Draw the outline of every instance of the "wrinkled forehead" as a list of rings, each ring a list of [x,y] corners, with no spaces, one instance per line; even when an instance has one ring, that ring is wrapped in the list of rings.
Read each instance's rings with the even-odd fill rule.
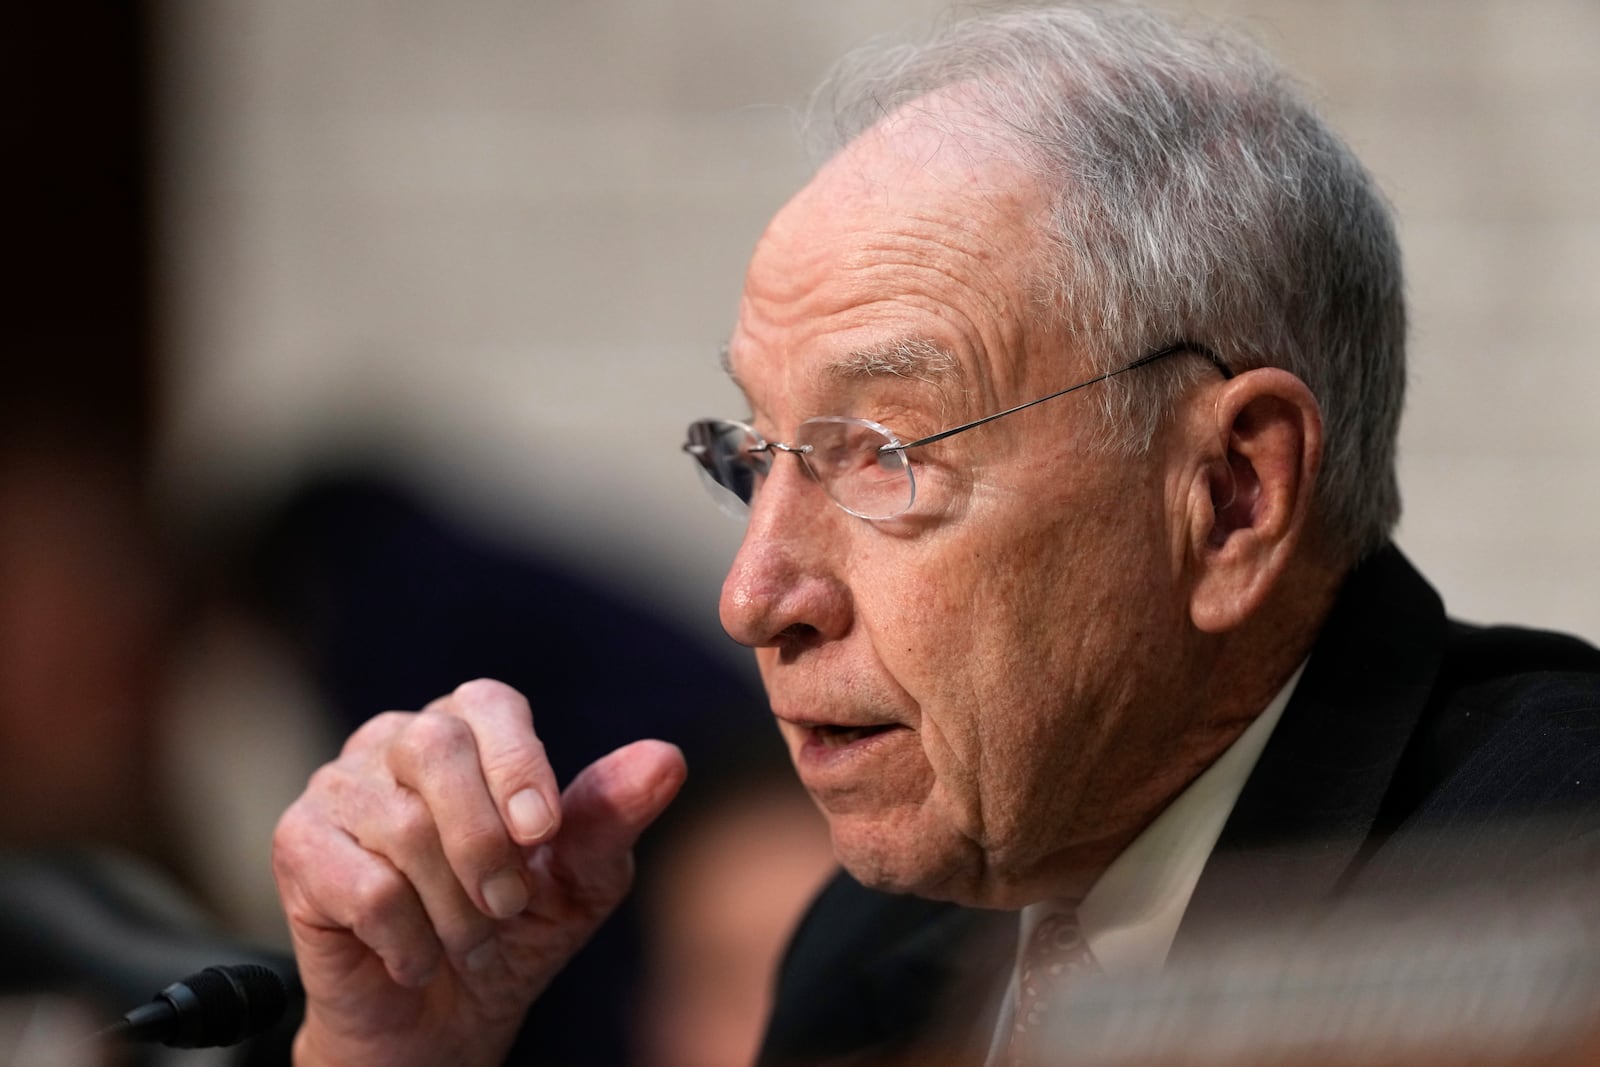
[[[833,157],[775,217],[757,246],[746,281],[737,328],[729,346],[729,368],[742,385],[781,364],[786,388],[886,374],[959,384],[975,397],[1013,394],[1025,373],[1026,335],[1038,312],[1037,285],[1042,216],[1049,208],[1041,184],[968,115],[924,101],[896,111]]]

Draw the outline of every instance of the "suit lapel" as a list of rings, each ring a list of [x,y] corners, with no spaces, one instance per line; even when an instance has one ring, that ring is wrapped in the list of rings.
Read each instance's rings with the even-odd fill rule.
[[[970,910],[949,904],[873,892],[842,873],[823,892],[804,921],[781,971],[777,999],[759,1063],[765,1066],[803,1064],[809,1067],[915,1062],[930,1040],[941,1049],[940,1060],[968,1044],[987,1023],[981,1016],[992,999],[994,974],[1004,972],[1003,957],[1015,948],[1015,913]]]
[[[1397,766],[1428,699],[1442,657],[1446,626],[1441,600],[1397,550],[1389,546],[1351,574],[1317,642],[1298,687],[1239,798],[1192,897],[1175,950],[1189,946],[1197,932],[1234,915],[1313,907],[1328,900],[1351,871],[1371,834]]]
[[[1005,965],[1015,947],[1016,915],[1012,912],[984,912],[954,908],[867,964],[864,976],[886,1030],[885,1046],[849,1063],[892,1064],[918,1064],[934,1056],[939,1063],[981,1062],[992,1032],[1001,991],[994,976],[1006,974]],[[906,1035],[918,1035],[912,1045],[906,1046]]]

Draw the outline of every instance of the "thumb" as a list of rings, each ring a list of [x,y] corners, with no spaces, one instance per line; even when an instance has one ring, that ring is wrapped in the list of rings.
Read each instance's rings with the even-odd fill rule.
[[[677,793],[687,774],[682,752],[669,743],[646,740],[625,746],[597,760],[579,774],[562,794],[562,824],[559,833],[540,853],[549,874],[566,889],[570,899],[609,911],[629,889],[633,873],[632,849],[643,830],[660,815]]]

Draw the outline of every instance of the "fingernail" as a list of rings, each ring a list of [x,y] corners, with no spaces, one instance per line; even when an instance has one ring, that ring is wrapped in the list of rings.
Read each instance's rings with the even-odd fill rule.
[[[491,915],[498,919],[508,918],[521,912],[528,902],[528,894],[524,881],[517,872],[508,870],[496,873],[485,880],[481,888],[482,894]]]
[[[511,796],[508,805],[510,818],[514,829],[520,837],[530,842],[539,839],[549,830],[554,820],[550,809],[541,795],[534,789],[526,789]]]

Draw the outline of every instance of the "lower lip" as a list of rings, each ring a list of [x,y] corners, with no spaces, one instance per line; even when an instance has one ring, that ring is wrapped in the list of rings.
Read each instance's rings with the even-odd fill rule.
[[[911,732],[906,726],[892,725],[867,733],[843,737],[814,729],[807,729],[796,756],[796,762],[801,773],[809,778],[816,775],[860,772],[856,765],[863,761],[887,754],[887,750],[910,738]]]

